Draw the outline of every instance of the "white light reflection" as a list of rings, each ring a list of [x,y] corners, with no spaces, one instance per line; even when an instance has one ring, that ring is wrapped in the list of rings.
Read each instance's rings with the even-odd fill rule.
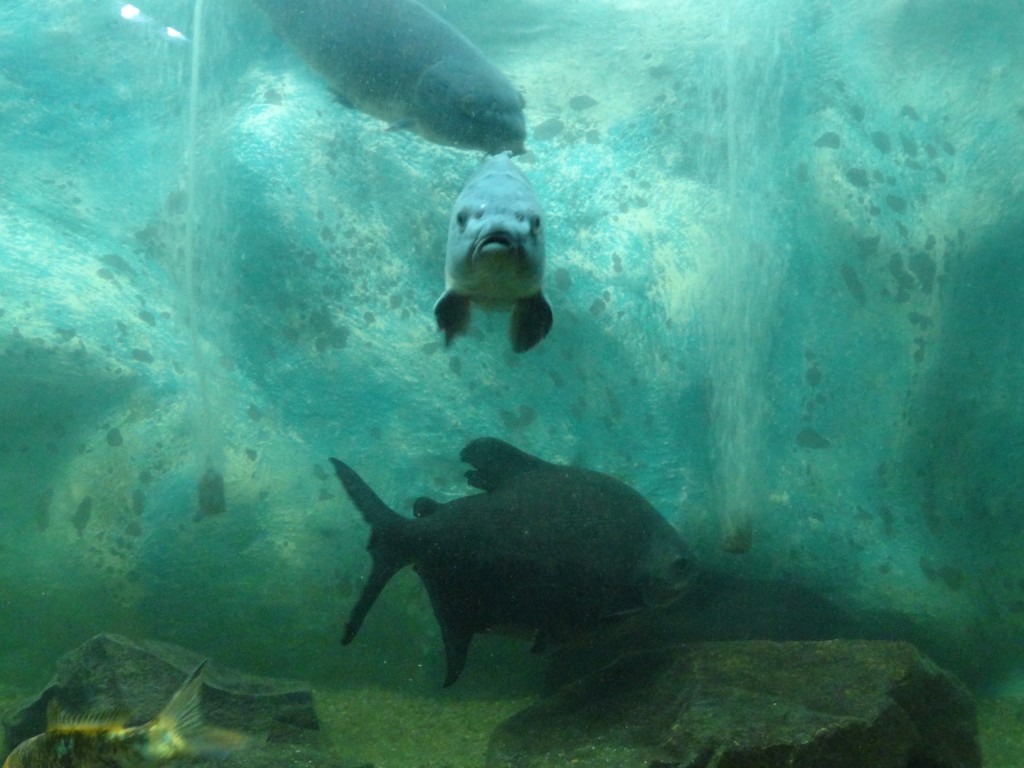
[[[188,38],[176,28],[158,23],[151,17],[142,12],[142,10],[133,4],[116,2],[118,15],[123,19],[132,23],[151,24],[155,27],[154,33],[165,39],[177,43],[186,43],[190,42]]]
[[[189,39],[173,27],[168,26],[164,29],[163,36],[172,41],[177,42],[189,42]]]
[[[147,22],[152,20],[149,17],[144,15],[138,7],[130,4],[125,4],[120,7],[119,14],[123,19],[134,22]]]

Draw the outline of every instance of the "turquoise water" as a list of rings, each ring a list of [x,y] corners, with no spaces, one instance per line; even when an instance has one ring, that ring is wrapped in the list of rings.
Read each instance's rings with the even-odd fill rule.
[[[125,20],[117,3],[7,0],[0,8],[0,271],[0,680],[25,689],[46,681],[58,656],[101,630],[177,642],[253,672],[427,694],[444,678],[440,640],[422,585],[408,573],[389,586],[354,644],[340,648],[341,628],[368,571],[367,527],[336,482],[326,458],[340,456],[403,515],[420,494],[446,500],[466,494],[458,451],[475,436],[494,435],[546,460],[598,469],[632,485],[681,531],[709,581],[778,582],[800,597],[767,605],[725,592],[713,626],[690,620],[677,633],[702,637],[867,635],[908,639],[982,693],[1019,694],[1024,633],[1022,332],[1024,328],[1024,14],[1019,2],[728,0],[718,3],[591,0],[428,4],[475,42],[525,96],[528,152],[517,160],[547,212],[546,293],[555,313],[552,333],[527,354],[509,350],[506,315],[475,312],[470,332],[446,350],[431,311],[442,290],[449,208],[482,153],[435,144],[343,105],[253,3],[159,1],[140,7],[148,21]],[[514,698],[537,692],[547,665],[517,640],[475,645],[460,686],[472,695]]]

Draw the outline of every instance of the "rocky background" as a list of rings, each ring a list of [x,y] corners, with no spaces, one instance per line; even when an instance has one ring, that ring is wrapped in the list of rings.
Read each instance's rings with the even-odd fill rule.
[[[341,625],[367,570],[365,526],[328,471],[328,455],[349,461],[398,510],[422,493],[445,499],[466,491],[456,453],[473,436],[496,435],[550,460],[573,462],[619,476],[642,492],[696,545],[709,580],[786,583],[815,600],[789,601],[792,635],[839,633],[818,605],[840,606],[856,633],[907,639],[973,683],[1014,687],[1024,633],[1024,561],[1021,557],[1024,354],[1024,18],[1016,1],[888,0],[858,9],[826,0],[730,0],[720,3],[595,0],[433,3],[523,88],[531,134],[521,164],[547,210],[552,335],[525,356],[509,351],[505,316],[475,315],[473,332],[445,351],[433,324],[449,208],[477,155],[431,145],[343,107],[245,0],[209,3],[198,31],[189,2],[156,0],[142,9],[154,22],[127,23],[112,5],[81,0],[8,0],[0,6],[0,637],[0,678],[41,685],[58,655],[101,630],[176,641],[253,672],[354,684],[370,681],[434,689],[443,675],[439,637],[416,577],[395,580],[352,647],[338,647]],[[462,690],[481,690],[542,668],[517,642],[476,644]],[[745,590],[714,626],[721,638],[750,634],[747,610],[771,614],[777,593]],[[192,42],[168,40],[156,21],[179,28]]]

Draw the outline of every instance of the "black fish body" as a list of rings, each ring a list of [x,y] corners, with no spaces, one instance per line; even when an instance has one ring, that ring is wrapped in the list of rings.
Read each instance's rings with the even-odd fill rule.
[[[369,549],[373,558],[372,574],[348,622],[343,642],[351,642],[381,589],[397,570],[412,563],[423,581],[442,632],[447,660],[446,686],[454,683],[463,668],[472,635],[488,630],[535,632],[538,643],[563,641],[610,620],[678,597],[689,578],[691,567],[688,550],[676,532],[646,500],[624,483],[601,473],[544,462],[496,439],[482,438],[467,445],[460,456],[475,468],[466,473],[470,483],[486,492],[441,503],[419,498],[411,520],[391,511],[347,465],[332,459],[341,482],[372,528]]]
[[[522,97],[508,79],[470,41],[437,15],[413,0],[256,0],[270,16],[273,26],[326,80],[338,96],[353,107],[402,128],[407,128],[438,144],[481,150],[492,153],[508,150],[518,154],[524,152],[525,128]]]

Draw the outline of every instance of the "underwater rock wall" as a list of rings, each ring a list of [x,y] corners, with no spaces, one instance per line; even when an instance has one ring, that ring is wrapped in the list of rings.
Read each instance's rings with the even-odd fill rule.
[[[556,316],[552,334],[527,355],[509,351],[506,316],[475,313],[471,332],[445,351],[430,310],[440,293],[448,210],[477,156],[432,145],[343,107],[245,1],[217,4],[204,19],[192,179],[187,174],[192,47],[82,4],[51,1],[0,8],[0,250],[1,569],[5,656],[0,674],[37,680],[60,653],[100,630],[128,632],[191,645],[253,672],[436,684],[442,663],[428,604],[413,579],[392,584],[355,645],[339,649],[340,626],[366,570],[366,528],[329,474],[326,456],[343,457],[397,510],[421,494],[447,498],[466,492],[456,454],[471,437],[494,434],[540,456],[603,470],[633,484],[693,541],[708,567],[749,576],[793,580],[867,615],[892,614],[942,663],[978,681],[1004,675],[1024,632],[1020,566],[1012,545],[1020,524],[1021,249],[1024,61],[1017,45],[1024,23],[1008,1],[958,21],[953,3],[882,3],[860,11],[826,3],[585,3],[449,4],[443,11],[525,91],[531,153],[520,160],[548,213],[546,291]],[[166,0],[144,11],[191,34],[191,4]],[[224,478],[225,507],[200,505],[199,482],[209,467]]]

